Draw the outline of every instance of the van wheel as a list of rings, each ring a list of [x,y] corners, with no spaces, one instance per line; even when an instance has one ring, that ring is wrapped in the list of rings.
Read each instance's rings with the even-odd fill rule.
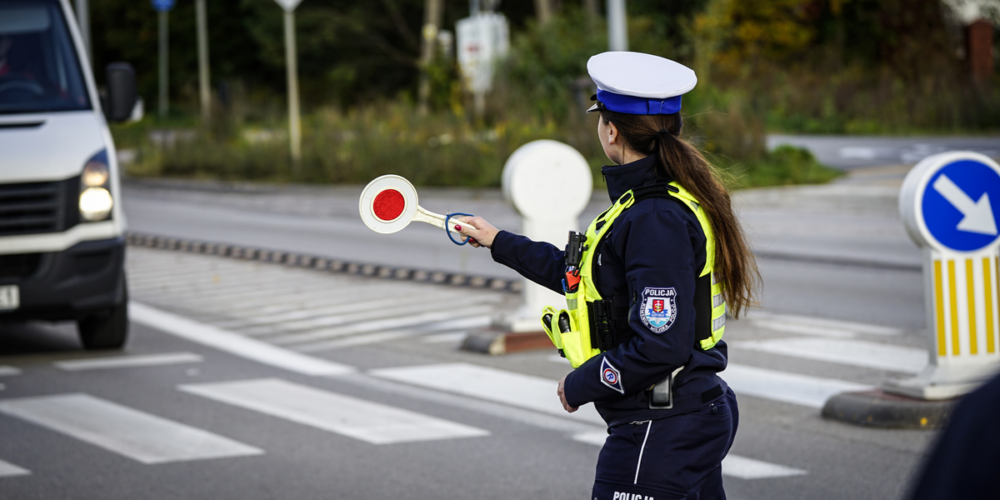
[[[106,349],[121,349],[127,340],[129,323],[127,310],[128,304],[128,292],[125,288],[122,302],[100,313],[85,317],[77,322],[79,337],[85,349],[91,350]]]

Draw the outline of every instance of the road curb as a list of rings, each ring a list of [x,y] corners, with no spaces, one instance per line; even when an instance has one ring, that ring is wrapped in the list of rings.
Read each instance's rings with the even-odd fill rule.
[[[351,261],[285,251],[167,237],[133,232],[127,232],[125,241],[131,246],[216,256],[236,259],[280,264],[319,271],[401,281],[405,281],[515,293],[521,293],[522,281],[500,278],[422,269],[418,269]]]
[[[827,400],[820,414],[825,418],[865,427],[895,429],[938,429],[944,426],[956,400],[929,401],[888,394],[881,390],[840,393]]]

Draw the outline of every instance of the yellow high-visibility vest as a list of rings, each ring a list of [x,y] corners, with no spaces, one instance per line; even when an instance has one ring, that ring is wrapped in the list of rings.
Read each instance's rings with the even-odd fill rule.
[[[640,199],[670,196],[690,208],[697,218],[706,238],[706,262],[696,282],[696,314],[710,312],[711,321],[695,321],[697,345],[703,350],[712,349],[721,339],[725,331],[726,305],[723,296],[723,284],[714,272],[716,242],[710,220],[698,201],[686,190],[674,181],[631,190],[622,195],[610,208],[600,215],[590,224],[585,235],[587,244],[581,256],[579,289],[575,292],[566,294],[567,308],[559,311],[550,306],[544,308],[542,324],[553,343],[575,368],[602,352],[592,333],[594,318],[590,317],[588,303],[593,304],[602,299],[593,281],[593,259],[600,245],[615,219]],[[561,332],[558,323],[560,313],[567,313],[570,321],[570,332]],[[698,307],[699,302],[710,305],[703,308]]]

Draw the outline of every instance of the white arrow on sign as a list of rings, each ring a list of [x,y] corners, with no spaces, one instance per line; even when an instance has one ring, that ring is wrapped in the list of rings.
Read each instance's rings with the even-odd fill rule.
[[[941,175],[933,184],[935,190],[964,215],[964,217],[957,226],[958,230],[990,235],[997,235],[998,233],[988,194],[984,193],[975,203],[967,194],[945,175]]]

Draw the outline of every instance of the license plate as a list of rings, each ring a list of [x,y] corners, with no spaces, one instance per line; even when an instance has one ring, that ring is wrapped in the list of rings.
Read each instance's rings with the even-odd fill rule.
[[[13,310],[17,309],[20,304],[19,289],[17,285],[11,285],[7,286],[0,286],[0,311]]]

